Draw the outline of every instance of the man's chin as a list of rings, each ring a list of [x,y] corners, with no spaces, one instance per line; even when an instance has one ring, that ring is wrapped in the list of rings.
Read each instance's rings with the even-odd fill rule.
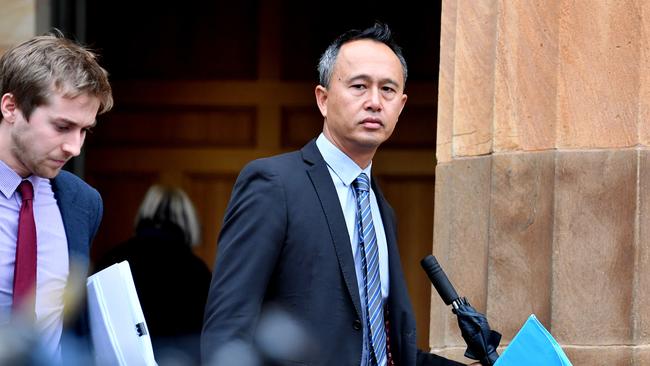
[[[363,136],[358,140],[359,145],[364,147],[368,149],[376,149],[389,138],[382,134],[367,134]]]
[[[34,174],[42,178],[51,179],[55,178],[60,172],[62,168],[57,168],[55,169],[41,169],[37,170]]]

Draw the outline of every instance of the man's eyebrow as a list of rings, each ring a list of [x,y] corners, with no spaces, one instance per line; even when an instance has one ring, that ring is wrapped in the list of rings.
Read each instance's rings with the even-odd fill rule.
[[[391,84],[396,86],[397,87],[401,87],[401,84],[397,81],[391,78],[384,78],[380,80],[381,85],[382,84]]]
[[[365,74],[360,74],[358,75],[354,75],[347,79],[347,82],[364,81],[368,81],[373,79],[369,75]],[[401,87],[400,83],[395,80],[391,78],[383,78],[379,80],[380,85],[381,84],[391,84],[396,86],[397,87]]]
[[[348,82],[363,81],[367,81],[371,79],[369,75],[364,74],[360,74],[358,75],[354,75],[348,78],[347,80]]]
[[[77,126],[81,126],[81,124],[75,121],[68,119],[64,117],[57,117],[53,119],[53,121],[58,122],[62,122],[68,124]],[[89,126],[83,127],[86,128],[94,128],[97,124],[97,120],[95,119]]]

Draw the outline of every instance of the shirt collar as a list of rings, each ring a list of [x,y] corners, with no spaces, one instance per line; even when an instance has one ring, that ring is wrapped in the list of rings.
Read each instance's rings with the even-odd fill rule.
[[[361,169],[354,161],[337,147],[322,133],[321,133],[315,142],[329,168],[338,176],[345,186],[349,186],[362,172],[367,174],[370,184],[372,161],[365,169]]]
[[[12,169],[7,165],[4,161],[0,160],[0,192],[8,199],[12,196],[23,179]],[[34,175],[30,175],[27,179],[32,183],[35,193],[41,180],[46,179]]]

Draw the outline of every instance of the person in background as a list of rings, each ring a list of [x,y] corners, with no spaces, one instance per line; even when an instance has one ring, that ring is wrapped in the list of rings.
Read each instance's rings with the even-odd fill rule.
[[[110,110],[113,104],[112,93],[106,71],[98,64],[96,54],[57,33],[34,37],[7,50],[0,60],[0,107],[1,111],[0,134],[0,327],[33,328],[38,340],[36,349],[29,347],[28,353],[36,354],[37,349],[50,364],[62,363],[61,341],[65,326],[73,322],[64,321],[64,316],[73,315],[72,303],[65,302],[68,297],[81,298],[82,288],[74,288],[71,283],[83,284],[87,273],[90,247],[101,220],[103,211],[102,201],[99,193],[75,175],[61,170],[65,163],[79,154],[87,134],[96,123],[96,116]]]
[[[132,272],[134,282],[152,341],[157,360],[161,363],[172,348],[176,356],[180,351],[189,357],[189,363],[199,363],[199,336],[201,331],[204,308],[211,277],[211,273],[205,263],[192,252],[192,248],[200,243],[200,230],[199,223],[193,204],[184,191],[179,188],[159,185],[153,185],[148,190],[139,208],[135,221],[135,235],[127,241],[115,247],[99,260],[96,265],[97,271],[119,262],[128,261]]]
[[[436,355],[417,350],[415,322],[398,253],[395,216],[372,174],[372,160],[379,146],[391,136],[406,101],[405,84],[407,77],[407,66],[400,49],[393,41],[390,29],[385,24],[376,24],[368,29],[348,31],[334,41],[323,54],[319,64],[320,84],[315,89],[316,102],[324,119],[323,132],[299,151],[253,161],[242,170],[235,184],[219,238],[217,257],[207,305],[201,342],[203,362],[224,366],[230,355],[248,344],[261,352],[261,359],[280,364],[372,366],[455,365],[461,364]],[[276,314],[280,308],[282,316],[266,317],[270,308]]]

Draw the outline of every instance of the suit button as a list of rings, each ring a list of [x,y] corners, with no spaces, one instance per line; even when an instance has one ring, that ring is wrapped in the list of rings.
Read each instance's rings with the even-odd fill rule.
[[[362,326],[361,321],[357,319],[353,323],[353,328],[356,330],[361,330]]]

